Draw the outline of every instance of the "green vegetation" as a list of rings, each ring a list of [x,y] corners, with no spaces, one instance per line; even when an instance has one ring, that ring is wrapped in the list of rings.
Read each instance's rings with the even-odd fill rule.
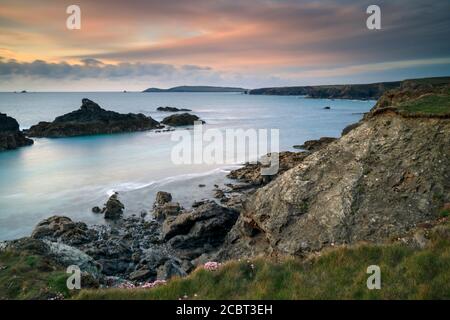
[[[398,107],[401,111],[412,114],[439,115],[450,114],[450,89],[449,91],[439,94],[428,94],[420,97],[416,99],[401,103]]]
[[[6,251],[0,253],[0,300],[5,299],[45,299],[54,298],[62,295],[67,297],[69,293],[66,284],[67,274],[54,266],[42,256],[30,254],[29,252]]]
[[[440,216],[444,218],[445,217],[449,217],[450,215],[450,210],[448,209],[444,210],[443,209],[440,213]]]
[[[81,299],[179,299],[186,295],[188,299],[450,299],[450,226],[448,223],[437,227],[430,232],[429,243],[424,250],[398,243],[377,246],[365,244],[352,247],[331,249],[319,256],[308,260],[288,259],[276,262],[260,259],[248,262],[228,262],[217,271],[208,271],[200,268],[186,278],[172,280],[166,285],[151,289],[114,289],[82,290],[76,298]],[[368,290],[366,286],[368,276],[366,272],[368,265],[378,265],[381,269],[382,290]]]

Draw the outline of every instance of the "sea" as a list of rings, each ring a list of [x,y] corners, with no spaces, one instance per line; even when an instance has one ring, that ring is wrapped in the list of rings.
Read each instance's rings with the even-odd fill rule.
[[[102,207],[112,193],[118,192],[120,201],[125,205],[124,215],[139,215],[143,210],[150,213],[157,191],[171,192],[174,200],[188,209],[194,201],[212,197],[214,185],[222,186],[230,181],[225,177],[230,170],[239,167],[243,163],[177,163],[173,160],[172,151],[179,142],[174,140],[173,133],[182,130],[189,132],[188,128],[181,128],[173,132],[143,132],[51,139],[43,138],[35,139],[34,145],[0,153],[0,240],[14,239],[29,235],[36,224],[43,219],[55,215],[62,215],[91,224],[107,224],[101,215],[91,212],[94,206]],[[171,114],[156,111],[156,107],[165,106],[190,109],[205,122],[204,129],[217,129],[223,133],[228,129],[259,130],[278,130],[280,151],[294,150],[293,145],[300,145],[305,141],[326,136],[339,137],[344,127],[361,119],[364,113],[372,108],[376,101],[316,99],[298,96],[263,96],[238,93],[151,93],[129,92],[82,92],[30,93],[0,93],[0,112],[16,118],[23,130],[41,121],[52,121],[56,117],[80,108],[82,98],[92,99],[105,109],[125,113],[142,113],[159,121]]]

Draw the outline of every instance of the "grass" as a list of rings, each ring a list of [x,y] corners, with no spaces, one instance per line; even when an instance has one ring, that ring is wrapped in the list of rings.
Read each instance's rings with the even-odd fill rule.
[[[441,115],[450,114],[450,89],[448,92],[444,92],[439,94],[431,94],[425,95],[415,99],[401,103],[398,107],[401,111],[411,114],[437,115]]]
[[[68,296],[69,294],[66,284],[67,274],[61,270],[53,266],[42,256],[30,254],[29,252],[6,251],[0,253],[0,300],[5,299],[45,299],[52,298],[58,295]]]
[[[217,271],[207,271],[199,268],[186,278],[172,280],[166,285],[151,289],[109,289],[83,290],[74,298],[81,299],[178,299],[185,296],[189,299],[450,299],[450,226],[446,224],[437,228],[431,233],[429,244],[425,249],[416,249],[399,243],[387,245],[361,245],[331,249],[320,256],[309,260],[287,259],[276,262],[261,258],[250,262],[228,262]],[[366,270],[369,265],[378,265],[381,269],[382,290],[368,290],[366,284],[368,276]]]

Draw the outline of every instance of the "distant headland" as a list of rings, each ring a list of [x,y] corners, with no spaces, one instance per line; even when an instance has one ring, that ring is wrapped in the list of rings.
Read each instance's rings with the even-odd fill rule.
[[[227,87],[205,86],[178,86],[171,88],[167,89],[153,88],[148,88],[142,92],[149,93],[174,92],[240,92],[244,93],[248,91],[247,89],[235,87]]]

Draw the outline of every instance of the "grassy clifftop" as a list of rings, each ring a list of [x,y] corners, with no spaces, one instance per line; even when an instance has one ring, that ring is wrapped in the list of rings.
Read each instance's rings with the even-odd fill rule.
[[[84,290],[75,298],[80,299],[255,299],[450,299],[450,224],[446,222],[430,230],[424,229],[415,234],[394,243],[383,245],[360,244],[355,246],[330,249],[320,255],[307,259],[284,259],[280,261],[268,261],[268,259],[258,259],[251,261],[237,261],[226,263],[218,271],[208,271],[200,268],[186,278],[170,280],[168,284],[152,289],[114,289]],[[366,270],[369,265],[378,265],[381,269],[381,290],[368,290],[366,284],[368,276]],[[419,241],[425,247],[419,248],[415,241]]]

